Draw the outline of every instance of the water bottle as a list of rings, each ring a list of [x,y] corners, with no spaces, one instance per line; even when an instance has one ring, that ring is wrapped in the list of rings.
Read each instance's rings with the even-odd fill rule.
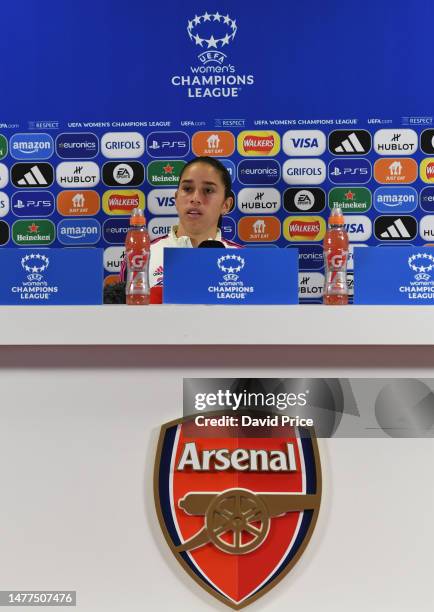
[[[127,234],[125,246],[125,252],[127,268],[126,291],[126,305],[148,305],[150,300],[149,276],[148,275],[150,248],[150,242],[148,233],[145,222],[143,210],[136,208],[131,212],[130,223],[130,227]]]
[[[344,217],[340,207],[334,207],[331,212],[328,222],[328,226],[323,245],[324,253],[325,275],[325,281],[323,295],[323,303],[329,305],[344,305],[348,303],[347,265],[349,245],[348,233],[345,229],[344,222]]]

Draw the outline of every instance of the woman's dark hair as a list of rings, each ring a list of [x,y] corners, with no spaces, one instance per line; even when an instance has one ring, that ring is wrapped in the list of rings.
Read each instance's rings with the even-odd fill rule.
[[[232,183],[231,178],[229,172],[225,166],[217,159],[212,157],[202,156],[194,158],[187,162],[180,173],[179,182],[180,183],[183,175],[187,168],[192,165],[196,163],[202,163],[207,164],[211,166],[219,172],[224,186],[225,194],[225,198],[232,197]]]

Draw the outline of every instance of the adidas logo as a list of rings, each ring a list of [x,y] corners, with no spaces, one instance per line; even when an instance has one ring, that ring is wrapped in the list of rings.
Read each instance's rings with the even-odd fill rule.
[[[375,224],[375,233],[378,239],[383,240],[410,240],[416,237],[417,229],[417,221],[412,217],[395,217],[397,218],[383,216],[376,219]]]
[[[407,230],[404,224],[401,219],[397,219],[393,224],[388,227],[386,231],[382,232],[380,235],[381,238],[393,238],[397,239],[402,238],[407,239],[411,238],[410,234]]]
[[[364,153],[365,151],[362,145],[354,132],[349,135],[347,139],[343,140],[341,144],[335,148],[335,153]]]
[[[15,164],[12,169],[12,180],[15,185],[21,187],[46,187],[52,184],[54,179],[52,166],[49,164],[29,164],[24,163],[20,164]]]
[[[361,155],[367,153],[371,147],[371,134],[365,130],[355,130],[351,131],[341,130],[336,130],[329,135],[329,147],[331,152],[335,154],[348,155]]]

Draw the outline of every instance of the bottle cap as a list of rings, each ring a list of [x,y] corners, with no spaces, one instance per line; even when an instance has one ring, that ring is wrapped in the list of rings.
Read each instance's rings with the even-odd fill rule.
[[[137,226],[144,226],[145,224],[145,219],[143,210],[139,208],[136,208],[132,210],[130,220],[130,225]]]
[[[331,211],[329,219],[329,224],[332,225],[344,225],[345,220],[341,208],[337,206],[335,206]]]

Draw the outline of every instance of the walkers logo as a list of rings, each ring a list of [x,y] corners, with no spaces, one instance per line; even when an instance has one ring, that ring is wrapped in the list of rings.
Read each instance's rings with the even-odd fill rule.
[[[374,151],[380,155],[410,155],[417,151],[418,145],[418,135],[414,130],[408,129],[381,129],[374,134]]]
[[[8,184],[9,180],[9,172],[7,166],[4,164],[0,163],[0,188],[4,187]]]
[[[414,239],[417,234],[417,222],[415,218],[411,216],[390,216],[380,216],[375,219],[374,229],[376,238],[382,241],[406,241]]]
[[[244,185],[272,185],[277,183],[280,179],[281,171],[279,163],[276,160],[259,159],[255,160],[242,160],[238,165],[237,171],[239,182]]]
[[[9,225],[6,221],[0,220],[0,246],[3,246],[9,242],[10,236],[10,229]]]
[[[371,136],[369,132],[365,130],[337,130],[329,133],[329,149],[332,154],[337,155],[343,155],[347,156],[354,155],[365,155],[371,150]]]
[[[140,157],[144,155],[145,149],[144,137],[139,132],[108,132],[103,135],[101,141],[101,152],[106,158],[117,159],[131,159]]]
[[[348,234],[349,240],[351,242],[363,242],[369,240],[372,235],[372,222],[369,217],[362,215],[352,215],[345,219],[345,228]]]
[[[433,241],[434,237],[434,215],[425,215],[420,219],[419,226],[419,234],[421,238],[425,241]]]
[[[322,217],[316,216],[294,216],[292,217],[288,217],[284,220],[283,229],[283,233],[286,240],[293,242],[319,241],[324,238],[326,230],[326,222]]]
[[[145,207],[145,196],[143,192],[138,190],[108,190],[103,195],[103,211],[109,215],[123,215],[125,216],[130,215],[134,208],[141,208],[143,211]]]
[[[58,165],[56,169],[56,182],[62,187],[71,187],[75,188],[80,187],[94,187],[100,182],[100,170],[98,165],[94,162],[88,162],[63,162]]]
[[[2,192],[0,192],[0,217],[2,217],[6,216],[9,212],[10,208],[10,204],[9,197],[6,193]]]
[[[57,197],[57,209],[60,215],[65,216],[92,216],[97,214],[100,209],[100,196],[95,190],[85,190],[77,191],[69,190],[67,191],[61,191]]]
[[[423,131],[420,137],[420,147],[424,153],[430,155],[434,155],[434,129],[428,129]],[[1,148],[1,140],[0,142],[0,150]]]
[[[17,191],[12,196],[12,212],[19,217],[35,217],[35,215],[44,217],[49,216],[54,212],[54,197],[52,193],[48,191]]]
[[[8,142],[5,136],[1,134],[0,135],[0,159],[2,159],[7,156],[8,150]]]
[[[281,225],[279,219],[273,216],[267,217],[258,217],[245,217],[240,219],[238,223],[238,232],[239,238],[245,242],[273,242],[279,239],[281,234]]]
[[[299,274],[298,278],[299,288],[298,295],[301,300],[306,301],[318,300],[322,298],[323,294],[324,282],[325,279],[324,274],[317,272],[304,272]]]
[[[124,245],[127,233],[129,229],[129,219],[121,218],[115,218],[111,219],[107,219],[103,224],[103,237],[106,242],[110,244],[119,244]]]
[[[410,158],[384,158],[376,161],[374,165],[374,177],[377,182],[387,184],[413,183],[417,179],[418,173],[418,167],[415,160]]]
[[[274,188],[264,188],[260,189],[244,188],[238,193],[237,202],[238,208],[241,212],[246,214],[271,213],[277,212],[281,206],[281,199],[280,192]]]
[[[167,218],[159,217],[155,217],[149,221],[148,226],[148,230],[151,241],[152,240],[163,237],[168,234],[171,228],[179,223],[178,217],[165,217]]]
[[[315,270],[322,269],[324,265],[323,252],[323,248],[321,245],[309,244],[299,244],[295,245],[290,245],[289,248],[297,248],[299,255],[299,270]]]
[[[179,177],[185,162],[178,160],[172,160],[168,161],[152,161],[147,167],[147,181],[153,186],[163,187],[166,186],[177,186],[179,182]]]
[[[332,182],[336,184],[360,184],[367,183],[371,178],[372,170],[370,162],[365,159],[350,159],[337,159],[331,160],[328,167],[329,177]]]
[[[238,25],[235,19],[227,14],[222,16],[217,10],[214,14],[206,12],[187,21],[187,36],[199,52],[198,56],[199,64],[189,66],[190,73],[184,74],[178,74],[171,77],[172,87],[184,89],[188,98],[238,98],[243,89],[254,84],[254,76],[250,74],[239,74],[235,66],[228,62],[228,58],[223,51],[233,42],[238,29]],[[174,40],[174,54],[178,53],[180,41]]]
[[[237,149],[241,156],[275,156],[280,150],[280,137],[278,133],[274,131],[242,131],[237,138]]]
[[[418,195],[416,190],[411,187],[379,187],[374,193],[374,206],[376,210],[382,213],[406,213],[411,212],[416,209],[418,201]]]
[[[424,183],[434,183],[434,158],[430,157],[422,160],[420,167],[420,177]]]
[[[52,138],[49,134],[41,133],[19,133],[13,135],[10,140],[10,153],[12,157],[18,160],[45,160],[50,158],[54,152],[54,142]]]
[[[72,246],[94,245],[101,239],[101,227],[99,222],[94,219],[79,219],[64,219],[59,222],[57,228],[57,236],[60,243],[65,245]]]
[[[285,183],[292,185],[304,185],[319,184],[323,183],[326,178],[326,167],[323,160],[311,158],[313,159],[290,159],[285,161],[282,169],[282,173]]]
[[[12,238],[16,245],[35,246],[39,246],[53,244],[56,235],[54,223],[45,219],[33,219],[31,220],[19,220],[12,224]]]
[[[148,209],[150,213],[158,215],[171,215],[176,214],[175,203],[175,189],[154,189],[149,192],[147,204],[148,204]]]
[[[372,196],[369,189],[361,187],[340,187],[332,189],[329,193],[329,208],[340,207],[344,214],[353,213],[360,213],[368,211],[371,207],[372,203]]]
[[[197,156],[209,156],[226,157],[232,155],[235,149],[235,137],[231,132],[225,131],[217,131],[213,132],[209,131],[201,131],[194,134],[192,138],[192,147],[193,153]]]
[[[190,417],[165,424],[161,429],[154,471],[154,489],[157,514],[165,539],[176,558],[191,577],[210,594],[233,609],[245,607],[266,593],[290,571],[307,546],[316,524],[321,498],[321,468],[316,440],[309,430],[276,426],[276,437],[254,437],[254,426],[250,437],[246,437],[246,427],[237,426],[243,417],[231,417],[233,426],[218,430],[227,437],[217,437],[212,427],[198,427]],[[229,417],[221,415],[224,424]]]
[[[420,205],[423,210],[427,212],[434,212],[434,187],[427,187],[422,189],[420,193]]]
[[[304,157],[309,156],[320,156],[325,152],[326,146],[326,136],[321,130],[288,130],[283,136],[282,148],[286,155],[291,156],[300,156]]]
[[[96,157],[99,151],[99,141],[96,135],[92,133],[75,133],[61,133],[56,139],[56,152],[59,157],[65,159],[88,159]]]
[[[130,162],[108,162],[103,165],[102,174],[102,181],[108,186],[113,186],[122,185],[134,187],[142,184],[144,180],[144,167],[142,163],[129,161]]]
[[[151,157],[157,158],[178,157],[185,157],[190,152],[190,140],[188,135],[184,132],[178,131],[180,132],[153,132],[148,135],[146,141],[146,145],[148,153]]]
[[[288,188],[284,193],[284,207],[286,211],[298,213],[314,213],[321,212],[325,207],[325,193],[323,189],[319,188],[304,189],[296,188]]]
[[[52,165],[48,163],[39,163],[35,164],[27,163],[15,163],[11,169],[11,177],[13,184],[18,187],[45,188],[53,184],[54,178],[54,171]]]

